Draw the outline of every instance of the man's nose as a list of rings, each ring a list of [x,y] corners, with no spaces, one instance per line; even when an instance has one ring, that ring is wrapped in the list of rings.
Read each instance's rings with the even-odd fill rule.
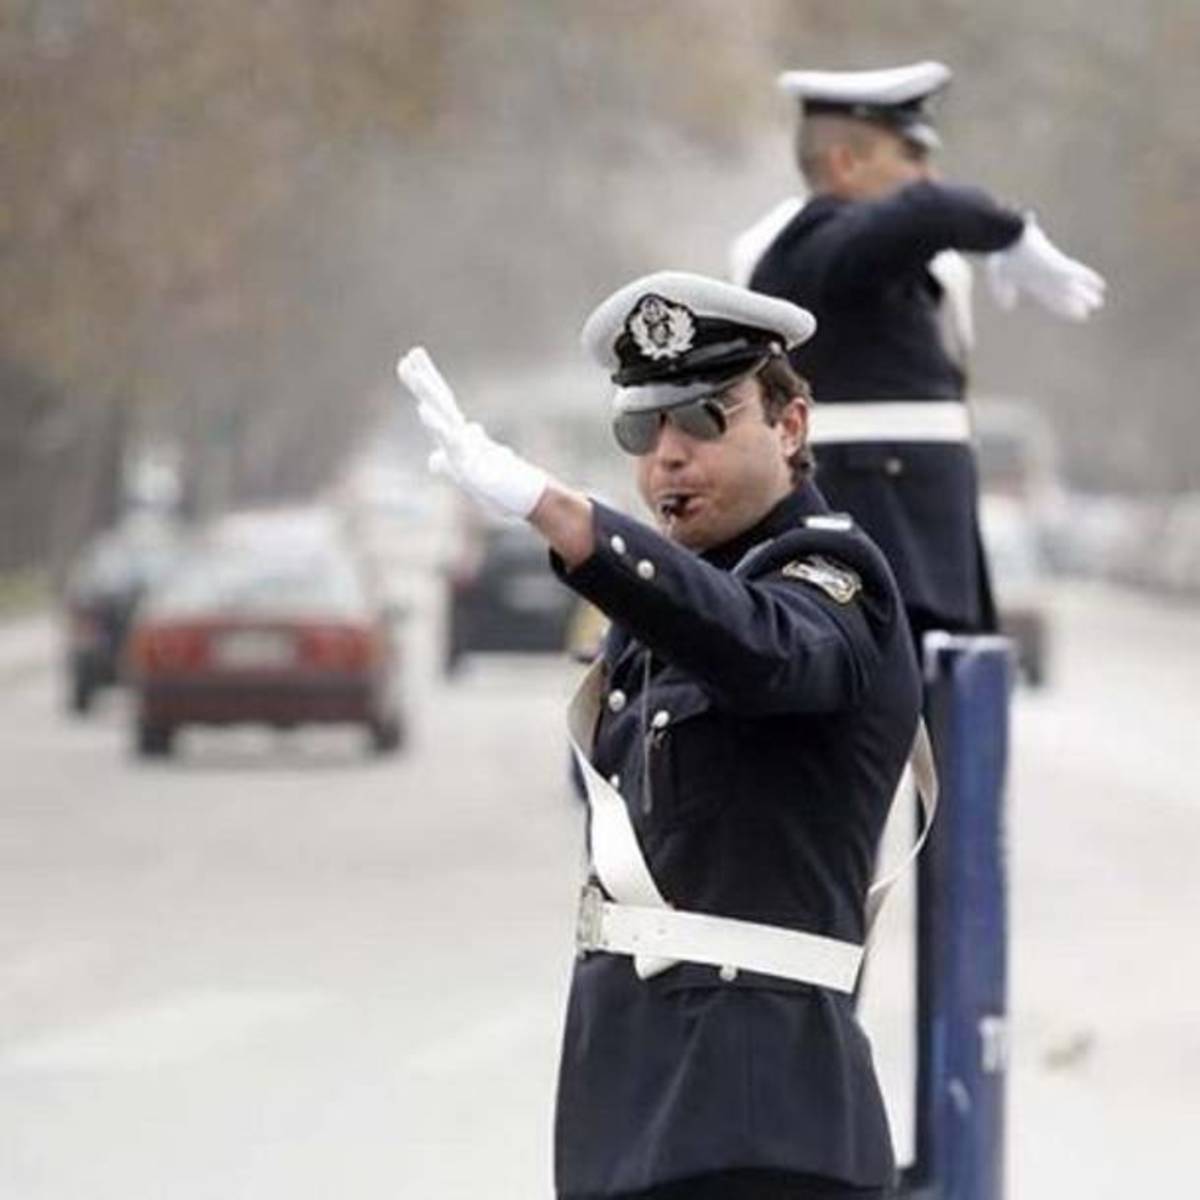
[[[687,461],[692,452],[692,438],[680,429],[670,419],[664,419],[660,426],[658,439],[653,453],[659,465],[675,465]]]

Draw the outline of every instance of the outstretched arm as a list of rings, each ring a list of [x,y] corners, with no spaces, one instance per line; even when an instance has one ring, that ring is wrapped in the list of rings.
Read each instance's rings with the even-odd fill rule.
[[[1025,221],[1021,214],[998,204],[981,189],[923,180],[903,187],[883,198],[852,204],[826,225],[819,235],[828,238],[826,285],[831,292],[850,292],[875,286],[921,267],[942,250],[955,249],[970,252],[994,252],[1013,244],[1021,235]]]

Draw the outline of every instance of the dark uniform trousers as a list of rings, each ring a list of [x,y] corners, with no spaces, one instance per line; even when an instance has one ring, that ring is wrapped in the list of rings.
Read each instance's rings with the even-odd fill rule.
[[[902,401],[962,401],[966,382],[964,369],[944,345],[939,307],[943,290],[928,268],[931,258],[944,249],[989,252],[1007,247],[1021,235],[1024,218],[975,189],[922,180],[875,200],[848,201],[825,195],[815,196],[780,233],[752,272],[751,288],[806,306],[818,319],[816,335],[792,354],[794,366],[812,383],[815,404]],[[849,512],[888,557],[916,632],[929,628],[987,631],[995,629],[995,613],[978,531],[976,463],[969,444],[880,440],[816,445],[817,482],[832,508]]]
[[[864,904],[881,832],[914,735],[921,686],[895,581],[881,553],[848,517],[831,515],[815,486],[806,483],[732,543],[696,555],[600,504],[595,505],[596,552],[571,572],[554,560],[562,579],[614,619],[604,650],[606,690],[590,753],[594,765],[623,798],[647,865],[665,900],[677,908],[803,930],[858,943],[864,938]],[[895,1176],[891,1139],[868,1044],[848,995],[803,982],[684,962],[643,981],[627,957],[593,951],[575,963],[563,1039],[556,1114],[556,1186],[559,1197],[882,1195]]]

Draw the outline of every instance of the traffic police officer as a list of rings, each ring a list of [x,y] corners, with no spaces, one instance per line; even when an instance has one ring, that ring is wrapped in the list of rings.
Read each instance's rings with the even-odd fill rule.
[[[850,1000],[869,923],[872,867],[884,822],[918,727],[920,682],[896,584],[883,556],[848,517],[832,514],[808,475],[806,387],[786,362],[786,351],[812,335],[813,318],[793,304],[691,274],[665,272],[635,280],[600,304],[583,328],[584,345],[616,383],[611,419],[617,442],[634,458],[637,482],[658,530],[555,481],[466,420],[424,351],[411,351],[398,368],[437,447],[431,464],[484,503],[529,521],[547,540],[560,579],[612,618],[610,634],[572,707],[572,730],[590,801],[591,877],[584,894],[561,1060],[556,1123],[556,1184],[560,1197],[873,1197],[885,1195],[895,1175],[891,1142],[868,1044]]]
[[[939,145],[927,104],[949,81],[951,72],[938,62],[874,71],[793,71],[780,76],[780,86],[802,103],[797,160],[813,195],[806,203],[774,211],[774,223],[785,221],[749,274],[751,288],[807,306],[819,319],[818,333],[792,356],[816,394],[811,428],[821,488],[833,507],[850,512],[886,553],[897,577],[916,636],[929,627],[966,631],[995,629],[995,617],[979,540],[976,513],[977,480],[964,396],[965,354],[970,342],[969,268],[952,250],[988,254],[988,280],[1003,307],[1026,294],[1060,317],[1082,321],[1103,303],[1104,281],[1094,271],[1057,250],[1032,216],[1001,205],[978,189],[941,183],[931,176],[929,153]]]

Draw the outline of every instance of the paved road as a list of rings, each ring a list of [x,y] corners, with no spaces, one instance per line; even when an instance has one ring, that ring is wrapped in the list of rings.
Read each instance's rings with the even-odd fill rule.
[[[63,716],[56,680],[46,671],[0,676],[0,739],[5,767],[0,822],[0,1193],[7,1200],[293,1200],[548,1196],[550,1106],[578,862],[579,810],[565,792],[559,709],[572,672],[560,664],[515,659],[483,663],[447,687],[420,674],[414,747],[395,761],[370,760],[353,731],[275,739],[255,732],[186,734],[180,761],[148,767],[128,755],[125,702],[115,695],[83,724]],[[1184,1193],[1188,1137],[1200,1108],[1200,964],[1191,944],[1191,918],[1200,908],[1200,811],[1191,766],[1199,714],[1200,614],[1116,593],[1078,589],[1061,593],[1055,683],[1017,702],[1012,810],[1015,1012],[1010,1196],[1026,1200]],[[868,1009],[902,1147],[908,1139],[905,897],[888,914],[892,936],[873,971]]]

